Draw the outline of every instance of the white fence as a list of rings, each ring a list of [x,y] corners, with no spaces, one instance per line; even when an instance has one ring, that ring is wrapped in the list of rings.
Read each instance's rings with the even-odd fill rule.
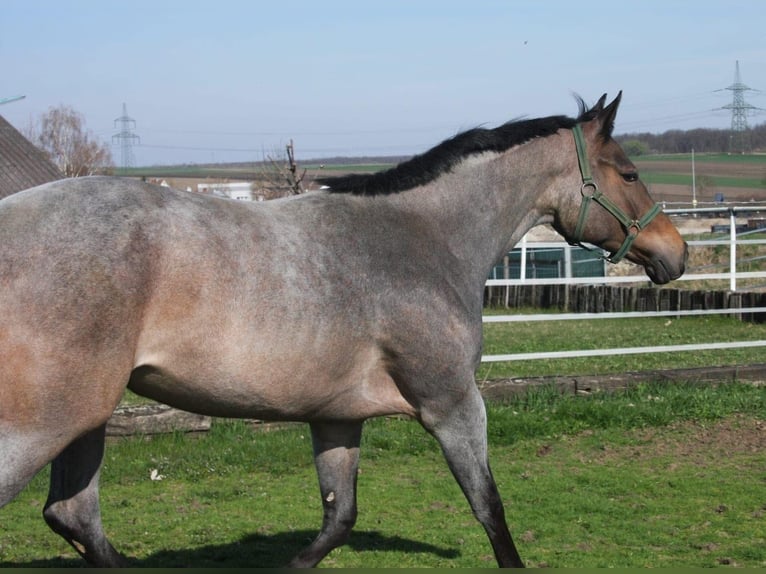
[[[627,283],[647,283],[646,275],[591,277],[571,277],[571,246],[565,243],[527,243],[526,236],[519,245],[521,249],[521,279],[491,279],[486,282],[486,286],[527,285],[592,284]],[[670,215],[692,215],[728,212],[729,232],[725,239],[696,240],[688,241],[691,250],[696,246],[729,246],[728,269],[720,272],[690,272],[681,277],[678,281],[713,280],[728,280],[730,291],[736,291],[738,279],[766,279],[766,271],[737,272],[737,255],[739,246],[752,245],[766,245],[766,239],[747,239],[753,233],[766,233],[766,229],[737,233],[737,214],[758,212],[766,209],[758,206],[732,206],[692,209],[668,209],[664,211]],[[680,352],[760,347],[766,346],[766,340],[749,341],[726,341],[707,343],[579,350],[484,355],[481,362],[505,362],[527,360],[638,354],[665,352]],[[483,323],[606,319],[634,319],[652,317],[673,317],[697,315],[730,314],[742,313],[741,309],[724,309],[684,310],[645,312],[563,313],[556,314],[494,315],[483,316]],[[526,279],[526,250],[532,245],[538,247],[565,249],[565,278]],[[766,312],[766,307],[748,308],[748,313]],[[759,256],[748,260],[766,259],[766,256]]]

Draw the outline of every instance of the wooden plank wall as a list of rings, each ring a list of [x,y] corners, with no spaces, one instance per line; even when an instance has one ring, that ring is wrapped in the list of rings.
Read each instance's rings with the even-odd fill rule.
[[[515,308],[557,309],[563,312],[633,312],[714,309],[744,309],[736,315],[740,319],[753,322],[766,322],[766,313],[747,313],[746,308],[766,306],[766,293],[676,289],[649,287],[631,287],[607,285],[514,285],[506,286],[485,287],[485,306]]]

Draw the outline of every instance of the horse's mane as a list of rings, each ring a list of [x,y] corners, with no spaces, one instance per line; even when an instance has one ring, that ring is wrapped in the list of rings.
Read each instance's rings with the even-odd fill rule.
[[[329,187],[329,191],[335,193],[349,193],[357,195],[382,195],[396,193],[429,183],[450,170],[466,157],[484,152],[501,152],[535,138],[549,136],[561,129],[570,129],[580,122],[589,120],[596,116],[598,109],[588,109],[583,100],[577,97],[580,114],[576,119],[565,116],[552,116],[528,120],[513,120],[493,129],[475,128],[462,132],[427,151],[384,171],[370,174],[354,174],[343,176],[319,178],[318,182]]]

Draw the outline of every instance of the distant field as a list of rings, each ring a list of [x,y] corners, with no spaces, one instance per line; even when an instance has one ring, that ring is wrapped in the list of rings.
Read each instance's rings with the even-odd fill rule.
[[[763,180],[759,179],[717,176],[702,176],[708,178],[705,182],[706,186],[723,187],[738,187],[752,189],[759,189],[766,190],[766,185]],[[645,184],[663,184],[681,186],[692,186],[692,178],[691,174],[674,173],[660,173],[642,170],[641,177]]]
[[[713,202],[717,193],[723,194],[726,201],[737,202],[762,201],[766,200],[766,155],[697,154],[695,158],[696,196],[699,202]],[[692,167],[690,154],[643,156],[632,158],[638,169],[642,179],[649,188],[656,200],[671,202],[690,202],[692,198]]]
[[[249,168],[240,164],[234,165],[221,164],[219,165],[184,165],[139,167],[124,169],[117,169],[115,174],[129,177],[148,178],[191,178],[203,180],[208,179],[241,179],[246,180],[253,179],[258,169],[254,166]]]
[[[138,167],[116,170],[118,175],[161,179],[174,178],[197,179],[202,180],[213,179],[256,180],[269,168],[255,162],[252,164],[183,165]],[[348,173],[369,173],[392,167],[395,163],[352,163],[340,163],[324,164],[319,160],[314,160],[310,163],[298,163],[299,167],[307,170],[309,178],[318,177],[325,174],[330,175],[336,175]]]
[[[372,173],[392,167],[394,163],[358,164],[351,163],[347,164],[328,165],[320,164],[306,164],[301,166],[310,171],[314,171],[322,173],[332,172],[331,175],[335,175],[339,173]]]
[[[739,164],[754,164],[766,166],[766,154],[749,154],[743,155],[720,153],[722,154],[695,154],[695,163],[716,163]],[[691,162],[691,154],[656,154],[631,158],[635,161],[639,162],[662,161],[670,161],[683,163],[689,165]]]
[[[740,202],[766,200],[766,155],[696,154],[695,162],[697,200],[701,202],[713,202],[717,193],[723,193],[726,201]],[[645,183],[657,201],[691,202],[692,171],[690,154],[665,155],[632,157]],[[160,179],[184,179],[184,186],[195,181],[226,180],[256,180],[265,168],[260,162],[231,164],[159,166],[135,168],[118,172],[122,175]],[[392,167],[400,158],[362,158],[356,164],[353,158],[342,158],[342,161],[330,160],[326,164],[319,160],[311,160],[303,164],[299,162],[299,167],[307,170],[306,182],[322,176],[332,176],[353,173],[371,173]]]

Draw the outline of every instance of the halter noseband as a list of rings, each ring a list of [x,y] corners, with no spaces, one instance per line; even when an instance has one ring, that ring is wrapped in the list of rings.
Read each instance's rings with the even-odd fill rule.
[[[569,243],[593,251],[594,249],[583,244],[582,237],[589,209],[593,200],[599,204],[618,220],[626,230],[626,237],[619,249],[610,255],[602,257],[612,263],[618,263],[629,250],[638,233],[656,217],[662,210],[660,204],[656,203],[646,214],[639,219],[632,219],[624,211],[601,192],[591,175],[585,145],[585,140],[581,125],[577,123],[572,130],[574,137],[582,180],[581,193],[583,198],[574,234]]]

